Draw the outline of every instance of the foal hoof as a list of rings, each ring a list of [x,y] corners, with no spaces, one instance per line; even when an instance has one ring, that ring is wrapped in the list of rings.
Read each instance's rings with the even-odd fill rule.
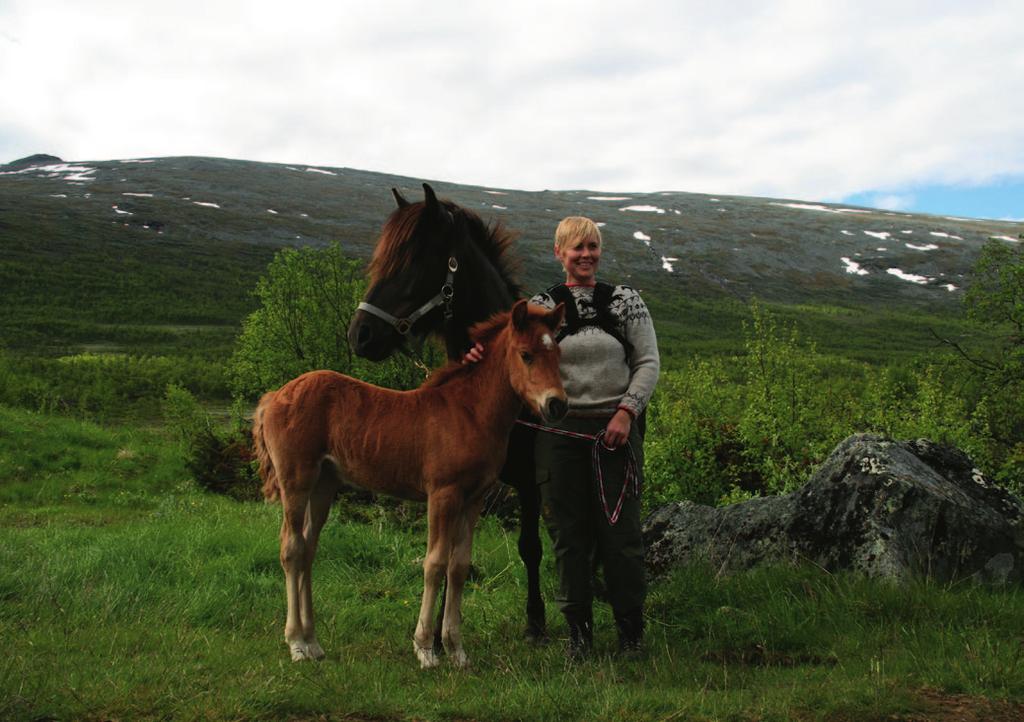
[[[324,658],[325,654],[318,642],[308,643],[304,641],[297,641],[289,644],[292,661],[317,660]]]
[[[427,669],[436,667],[440,664],[440,659],[437,653],[431,648],[422,648],[414,642],[414,650],[419,661],[422,669]]]
[[[460,649],[449,653],[449,658],[454,666],[460,669],[464,669],[470,667],[470,661],[464,650]]]

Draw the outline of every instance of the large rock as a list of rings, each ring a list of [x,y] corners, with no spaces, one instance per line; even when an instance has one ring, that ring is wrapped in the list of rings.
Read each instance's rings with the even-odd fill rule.
[[[1017,497],[990,482],[962,451],[923,440],[897,442],[877,435],[859,434],[842,441],[804,487],[788,495],[759,498],[717,509],[684,501],[662,506],[644,521],[648,568],[655,576],[677,565],[693,561],[708,562],[726,571],[742,570],[764,562],[809,562],[830,570],[853,569],[870,575],[902,580],[922,574],[943,581],[969,578],[996,583],[1024,581],[1024,508]]]

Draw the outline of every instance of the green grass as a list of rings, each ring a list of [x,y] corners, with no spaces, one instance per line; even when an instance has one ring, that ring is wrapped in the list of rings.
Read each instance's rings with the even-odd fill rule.
[[[651,585],[647,658],[638,661],[617,660],[609,611],[597,609],[597,655],[579,666],[565,663],[561,626],[550,610],[554,642],[533,648],[520,639],[524,584],[513,533],[485,518],[473,556],[479,575],[470,583],[464,607],[470,670],[419,670],[410,645],[419,597],[425,529],[416,507],[372,509],[358,523],[337,511],[325,529],[315,573],[319,636],[329,656],[320,663],[292,664],[283,643],[284,582],[277,560],[278,507],[230,501],[198,492],[185,479],[177,448],[153,432],[108,427],[0,408],[0,637],[10,643],[0,667],[0,719],[546,719],[847,720],[905,718],[930,712],[939,700],[962,694],[975,707],[1011,713],[1024,710],[1024,591],[917,583],[906,587],[809,568],[779,568],[720,578],[710,569],[688,568]],[[548,555],[543,575],[549,601],[554,575]]]

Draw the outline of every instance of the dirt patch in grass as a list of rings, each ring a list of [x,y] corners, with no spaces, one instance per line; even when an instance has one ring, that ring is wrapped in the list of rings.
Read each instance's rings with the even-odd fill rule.
[[[989,699],[964,695],[950,695],[939,690],[923,689],[920,694],[926,711],[899,718],[901,722],[1018,722],[1024,719],[1024,703]]]
[[[828,717],[828,722],[1019,722],[1024,719],[1024,703],[945,693],[940,690],[925,688],[914,694],[921,710],[902,714],[889,714],[877,716],[861,712],[853,713],[838,713]]]

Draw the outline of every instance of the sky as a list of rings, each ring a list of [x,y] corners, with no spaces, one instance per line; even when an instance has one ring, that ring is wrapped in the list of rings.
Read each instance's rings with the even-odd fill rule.
[[[504,189],[581,189],[617,193],[682,191],[859,204],[896,210],[1024,221],[1024,4],[1020,0],[748,1],[511,2],[269,1],[0,0],[0,163],[43,152],[72,161],[199,155],[359,169]]]

